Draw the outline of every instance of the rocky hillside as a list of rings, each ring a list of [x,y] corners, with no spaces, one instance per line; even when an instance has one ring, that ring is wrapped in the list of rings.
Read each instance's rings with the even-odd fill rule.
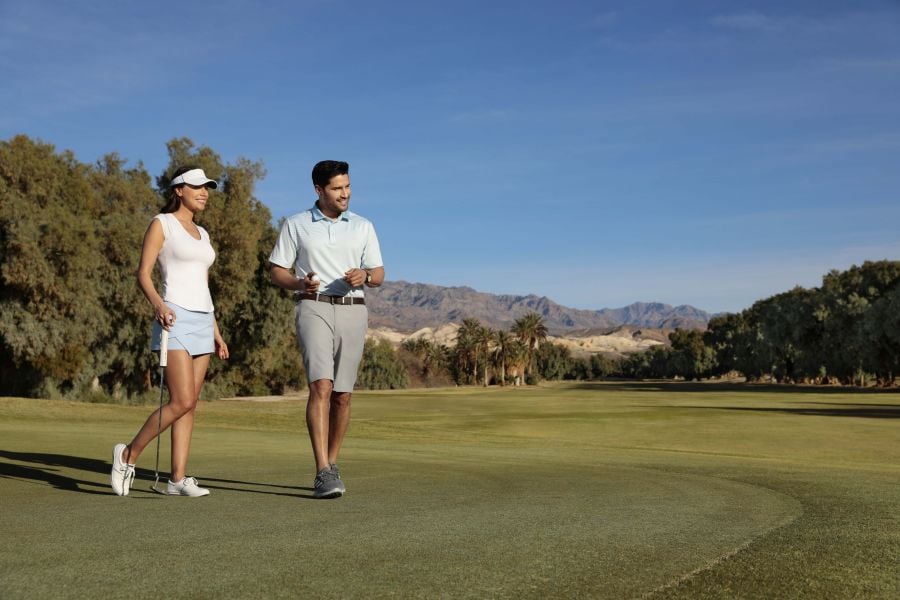
[[[699,309],[687,305],[675,307],[659,303],[637,303],[618,309],[587,310],[564,307],[545,297],[533,295],[521,296],[482,293],[468,287],[448,287],[399,281],[388,281],[380,288],[366,291],[371,328],[386,328],[401,332],[413,332],[425,327],[436,327],[448,323],[459,323],[465,318],[474,318],[491,327],[508,329],[516,319],[531,311],[541,314],[550,333],[557,335],[578,331],[585,335],[626,325],[667,329],[682,328],[705,328],[711,315]]]
[[[643,351],[658,344],[668,344],[668,330],[642,327],[640,328],[624,325],[611,330],[595,331],[591,333],[578,333],[548,337],[549,341],[567,347],[573,356],[580,357],[598,353],[609,355],[620,356]],[[424,327],[412,333],[403,333],[384,327],[368,328],[367,337],[377,340],[385,340],[397,347],[406,339],[422,339],[451,347],[455,345],[460,324],[448,323],[436,328]]]

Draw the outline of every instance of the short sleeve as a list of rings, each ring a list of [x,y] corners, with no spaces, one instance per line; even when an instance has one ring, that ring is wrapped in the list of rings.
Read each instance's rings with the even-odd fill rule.
[[[363,252],[361,263],[361,268],[365,269],[369,269],[383,266],[383,262],[379,242],[373,225],[369,222],[365,246]]]
[[[290,269],[294,266],[297,256],[298,242],[292,234],[289,221],[286,219],[282,226],[274,247],[269,258],[269,263],[285,268]]]

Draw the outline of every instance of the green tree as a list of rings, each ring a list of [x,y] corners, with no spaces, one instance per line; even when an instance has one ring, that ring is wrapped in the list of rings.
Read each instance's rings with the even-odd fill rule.
[[[866,374],[875,372],[878,359],[868,338],[866,323],[869,319],[868,314],[883,295],[893,289],[900,278],[900,261],[867,261],[861,266],[854,266],[843,272],[833,271],[824,277],[821,292],[823,297],[817,313],[823,324],[823,343],[829,350],[829,372],[835,374],[847,383],[864,383]]]
[[[446,372],[449,354],[449,350],[445,345],[431,342],[422,358],[423,362],[423,375],[427,378],[437,374]]]
[[[489,327],[483,326],[475,330],[475,343],[477,347],[478,361],[482,374],[482,385],[486,388],[489,384],[489,371],[491,364],[491,358],[492,348],[495,337],[495,331]]]
[[[540,343],[546,339],[548,332],[541,316],[535,312],[530,312],[515,321],[511,331],[515,335],[522,341],[526,348],[527,357],[526,368],[526,376],[534,373],[534,353]]]
[[[575,377],[575,363],[571,356],[571,353],[568,347],[550,342],[545,342],[539,346],[535,355],[537,366],[537,373],[542,379],[551,380],[560,380]]]
[[[101,241],[97,234],[97,218],[100,211],[98,195],[91,186],[90,169],[76,161],[71,153],[56,154],[52,145],[33,141],[25,136],[18,136],[0,144],[0,281],[0,357],[5,393],[38,394],[48,385],[70,387],[88,382],[98,374],[93,349],[110,319],[102,304],[102,278]]]
[[[739,355],[742,351],[738,348],[744,342],[743,335],[746,330],[746,324],[742,313],[726,313],[712,317],[704,334],[704,344],[711,348],[715,353],[716,359],[716,374],[722,374],[739,370]]]
[[[637,378],[666,378],[675,376],[671,363],[671,348],[664,345],[655,345],[642,352],[630,355],[623,361],[623,373],[626,377]]]
[[[894,380],[900,373],[900,283],[895,283],[883,293],[866,314],[862,326],[870,345],[868,352],[870,359],[870,367],[877,376],[881,385],[888,386],[893,384]]]
[[[702,332],[698,330],[686,330],[680,328],[669,334],[671,349],[669,356],[670,363],[667,368],[667,372],[680,375],[687,379],[693,379],[707,376],[712,372],[715,362],[715,352],[712,348],[705,345]]]
[[[497,330],[494,335],[494,349],[492,355],[492,366],[499,371],[499,382],[501,386],[506,386],[507,369],[514,347],[515,340],[510,333],[504,330]]]
[[[619,361],[599,353],[597,354],[592,354],[589,362],[590,366],[591,378],[598,378],[614,376],[620,373],[620,366]]]
[[[477,379],[477,372],[479,364],[479,352],[481,348],[479,338],[481,334],[482,327],[479,321],[473,318],[464,318],[457,333],[454,354],[454,360],[455,378],[458,383],[474,383]]]
[[[621,374],[621,366],[618,361],[601,353],[594,353],[587,357],[573,359],[573,364],[572,375],[575,379],[582,380],[590,380],[603,378]]]
[[[817,381],[834,377],[846,383],[864,383],[869,375],[876,374],[881,381],[892,378],[896,362],[893,342],[886,332],[890,330],[890,308],[895,288],[900,284],[900,261],[878,261],[852,267],[845,272],[833,271],[825,276],[821,287],[812,289],[797,288],[759,301],[738,315],[724,315],[712,319],[703,340],[716,352],[719,372],[735,369],[743,373],[751,380],[770,375],[784,381]]]
[[[143,236],[151,218],[157,212],[160,199],[150,186],[150,177],[143,167],[125,168],[125,161],[114,153],[104,157],[89,174],[90,186],[98,196],[98,212],[95,219],[100,256],[96,284],[100,292],[100,301],[107,316],[98,333],[98,338],[92,347],[98,381],[116,396],[143,391],[150,385],[150,374],[156,360],[150,351],[150,328],[148,324],[153,312],[135,284],[134,273],[139,260]]]
[[[365,343],[363,355],[360,363],[357,380],[357,387],[361,389],[401,389],[408,387],[408,375],[405,368],[390,343],[385,340],[374,341],[368,339]]]
[[[423,378],[427,379],[437,373],[444,371],[446,368],[448,357],[448,349],[443,345],[433,342],[422,337],[417,338],[407,338],[401,343],[401,347],[408,352],[416,356],[421,363],[421,370]]]
[[[428,349],[431,345],[431,342],[423,337],[419,337],[417,338],[406,338],[401,343],[401,347],[417,356],[422,357],[426,354]]]

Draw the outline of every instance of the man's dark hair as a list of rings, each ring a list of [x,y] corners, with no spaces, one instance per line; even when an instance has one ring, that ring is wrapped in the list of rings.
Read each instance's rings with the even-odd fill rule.
[[[325,160],[317,163],[312,170],[312,179],[315,186],[325,188],[332,178],[339,175],[345,175],[349,174],[349,164],[343,161]]]

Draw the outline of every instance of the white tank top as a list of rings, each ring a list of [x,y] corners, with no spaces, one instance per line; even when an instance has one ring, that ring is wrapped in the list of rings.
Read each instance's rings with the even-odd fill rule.
[[[208,233],[202,227],[197,226],[201,236],[199,240],[191,236],[174,215],[170,213],[165,213],[154,216],[161,222],[165,240],[158,256],[158,260],[164,285],[163,299],[191,311],[212,312],[214,308],[208,285],[208,270],[215,260],[215,252],[210,243]]]

